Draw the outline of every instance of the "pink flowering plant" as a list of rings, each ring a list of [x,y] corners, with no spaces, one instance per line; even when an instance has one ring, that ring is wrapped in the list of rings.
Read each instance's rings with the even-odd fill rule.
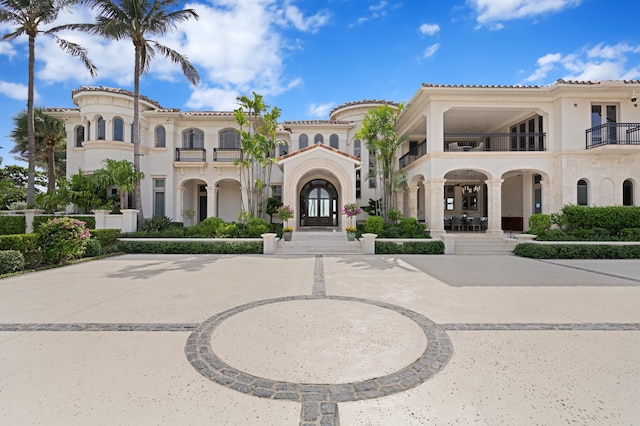
[[[43,258],[43,263],[48,264],[55,264],[64,262],[75,258],[79,258],[84,255],[87,243],[90,237],[90,232],[87,228],[85,222],[75,219],[67,217],[60,217],[48,221],[40,225],[36,230]]]
[[[356,216],[362,212],[361,208],[354,203],[346,203],[341,210],[341,214],[347,216],[348,220],[348,225],[349,225],[346,229],[347,232],[356,232],[355,226],[352,226],[352,217]]]

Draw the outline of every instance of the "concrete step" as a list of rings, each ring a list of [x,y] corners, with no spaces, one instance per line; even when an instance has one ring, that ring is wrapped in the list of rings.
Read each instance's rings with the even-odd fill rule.
[[[353,241],[348,241],[345,232],[295,232],[294,230],[291,241],[285,241],[281,239],[276,246],[275,254],[299,254],[303,255],[312,254],[333,254],[337,255],[346,254],[363,254],[361,242],[357,240]]]
[[[501,238],[482,237],[482,238],[475,237],[471,238],[459,237],[455,239],[455,254],[464,255],[511,255],[513,250],[517,244],[516,240]]]

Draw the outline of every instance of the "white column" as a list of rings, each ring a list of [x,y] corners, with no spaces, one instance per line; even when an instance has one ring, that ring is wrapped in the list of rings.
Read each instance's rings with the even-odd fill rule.
[[[529,171],[523,171],[522,176],[522,183],[523,205],[522,207],[523,211],[523,229],[526,230],[528,229],[528,224],[529,218],[533,213],[534,209],[533,200],[534,196],[533,191],[533,173]]]
[[[175,196],[174,213],[175,221],[179,222],[183,222],[183,217],[182,213],[183,207],[184,192],[184,188],[178,188],[175,192]],[[196,213],[196,218],[197,216],[197,211]]]
[[[401,212],[403,216],[405,215],[404,206],[404,189],[398,189],[396,192],[396,208]]]
[[[505,179],[494,179],[485,181],[488,189],[488,225],[487,234],[503,234],[501,223],[501,217],[502,215],[501,210],[502,204],[501,195],[501,186],[504,180]]]
[[[427,135],[427,151],[432,153],[437,152],[444,152],[444,112],[441,106],[431,103],[427,109],[427,127],[426,131]]]
[[[425,204],[427,223],[428,228],[432,236],[442,235],[445,234],[444,225],[444,209],[443,207],[445,179],[432,179],[427,182],[425,189]]]
[[[541,180],[540,184],[541,186],[542,197],[541,203],[542,201],[542,213],[549,214],[555,211],[560,209],[557,209],[552,206],[552,182],[545,180]]]
[[[218,187],[214,185],[207,185],[207,217],[217,217],[217,201]]]
[[[408,189],[409,191],[409,196],[408,200],[409,206],[408,213],[408,217],[417,218],[417,199],[418,185],[410,185]]]

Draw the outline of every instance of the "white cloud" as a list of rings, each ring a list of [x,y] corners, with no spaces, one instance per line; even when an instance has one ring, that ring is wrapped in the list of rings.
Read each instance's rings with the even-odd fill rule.
[[[309,105],[307,111],[307,115],[314,117],[327,118],[332,108],[334,107],[335,103],[331,102],[329,103],[321,104],[317,104],[313,103]]]
[[[469,6],[473,8],[477,15],[477,22],[479,26],[487,26],[496,29],[500,29],[504,26],[498,22],[505,21],[516,19],[536,17],[536,16],[547,13],[555,13],[567,8],[579,6],[582,0],[468,0]]]
[[[27,101],[28,89],[27,85],[20,84],[9,82],[4,81],[0,81],[0,93],[9,98],[21,101]],[[36,98],[39,97],[35,93]]]
[[[559,78],[567,80],[579,80],[584,81],[628,79],[636,79],[640,77],[638,52],[640,54],[640,46],[632,46],[625,43],[621,43],[614,45],[606,45],[602,43],[588,49],[583,49],[578,52],[565,55],[558,53],[548,54],[538,59],[536,70],[523,81],[530,83],[538,83],[550,79],[555,80]],[[631,58],[637,64],[627,69],[627,63]]]
[[[315,33],[324,25],[329,21],[330,15],[328,12],[319,12],[306,18],[297,6],[290,5],[285,7],[285,16],[295,27],[297,29],[301,31]]]
[[[440,44],[439,43],[435,43],[425,49],[422,57],[426,59],[426,58],[430,58],[435,55],[440,46]]]
[[[236,99],[240,94],[233,89],[226,88],[215,88],[203,86],[201,85],[194,89],[190,98],[187,103],[188,108],[199,109],[208,108],[215,111],[230,111],[239,108]]]
[[[360,25],[364,23],[387,15],[387,10],[388,2],[384,0],[368,6],[368,11],[371,13],[367,16],[363,16],[358,18],[355,23],[350,24],[349,27],[352,27]],[[392,8],[398,8],[399,6],[398,4]]]
[[[419,27],[419,30],[421,34],[431,36],[440,31],[440,26],[437,24],[425,24],[427,23],[423,24]]]

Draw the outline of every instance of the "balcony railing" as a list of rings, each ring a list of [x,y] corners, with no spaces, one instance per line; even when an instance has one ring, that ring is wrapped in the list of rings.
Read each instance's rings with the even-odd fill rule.
[[[213,162],[233,162],[242,158],[242,150],[239,148],[213,148]]]
[[[546,133],[538,132],[533,133],[444,133],[444,152],[468,152],[489,151],[493,152],[510,151],[546,151]]]
[[[588,149],[605,145],[640,145],[640,123],[608,123],[595,127],[586,130],[586,148]]]
[[[176,148],[175,161],[182,162],[206,162],[206,150],[203,148]]]
[[[415,147],[411,148],[409,152],[400,157],[399,162],[399,168],[401,169],[407,166],[426,154],[426,140],[416,145]]]

